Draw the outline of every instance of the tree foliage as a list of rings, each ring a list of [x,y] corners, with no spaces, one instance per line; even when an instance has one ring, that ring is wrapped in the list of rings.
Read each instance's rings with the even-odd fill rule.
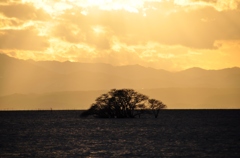
[[[161,101],[154,99],[150,99],[148,100],[150,107],[150,108],[155,118],[157,118],[160,111],[160,109],[165,108],[166,108],[166,105],[161,102]]]
[[[154,99],[149,99],[147,96],[137,92],[132,89],[113,89],[109,91],[109,92],[98,97],[89,109],[81,114],[82,118],[83,117],[90,115],[101,118],[134,118],[135,116],[139,116],[145,112],[151,110],[155,117],[156,119],[157,117],[160,109],[167,107],[159,101]]]

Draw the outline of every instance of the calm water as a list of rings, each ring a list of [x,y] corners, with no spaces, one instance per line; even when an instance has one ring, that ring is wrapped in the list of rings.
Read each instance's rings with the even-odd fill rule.
[[[158,119],[151,118],[129,119],[92,119],[94,118],[83,119],[79,117],[80,111],[42,111],[0,112],[0,157],[219,157],[240,157],[240,110],[166,110],[161,112]]]

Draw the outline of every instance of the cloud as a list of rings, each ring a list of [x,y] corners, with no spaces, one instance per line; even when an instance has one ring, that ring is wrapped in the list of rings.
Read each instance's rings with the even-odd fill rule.
[[[22,25],[23,25],[24,22],[21,21],[16,19],[11,19],[4,17],[0,15],[1,20],[0,23],[0,29],[8,29],[14,27],[12,28],[16,28]]]
[[[29,50],[42,50],[46,49],[49,45],[48,46],[48,41],[45,37],[41,36],[38,36],[38,32],[36,30],[29,28],[30,29],[20,30],[8,30],[0,31],[0,41],[1,41],[0,45],[0,49],[12,49]]]
[[[78,44],[76,43],[82,43],[87,44],[91,46],[95,47],[99,49],[109,49],[110,47],[110,41],[108,33],[104,27],[97,25],[90,25],[86,28],[84,28],[80,25],[78,25],[70,23],[67,26],[65,23],[61,23],[57,25],[56,25],[53,30],[53,36],[57,37],[67,42]],[[82,21],[83,23],[85,22],[83,21]]]
[[[239,0],[231,0],[227,1],[221,0],[164,0],[124,1],[100,1],[96,2],[92,1],[65,0],[51,1],[38,1],[24,0],[25,3],[20,2],[6,1],[0,4],[0,15],[1,19],[0,24],[0,50],[6,53],[15,52],[17,57],[26,59],[31,58],[37,60],[48,60],[92,62],[98,62],[109,63],[114,65],[137,64],[159,68],[174,70],[196,66],[205,68],[216,67],[220,67],[226,56],[237,65],[236,59],[239,55],[236,53],[239,47],[235,46],[231,49],[228,41],[240,41],[240,20]],[[237,46],[240,43],[234,42]]]
[[[51,22],[57,24],[52,30],[51,35],[71,43],[83,43],[88,44],[99,49],[110,49],[113,35],[123,42],[129,45],[131,45],[153,41],[168,45],[181,45],[193,48],[205,49],[208,48],[214,48],[213,44],[217,40],[222,40],[227,39],[231,40],[240,38],[240,33],[238,30],[240,23],[239,19],[240,13],[238,10],[232,10],[218,11],[212,6],[222,4],[224,1],[206,1],[202,0],[196,1],[175,1],[145,1],[145,3],[137,3],[137,7],[142,6],[142,8],[138,8],[138,13],[125,10],[104,10],[104,7],[100,7],[95,6],[84,8],[84,5],[80,6],[74,5],[71,7],[65,8],[60,12],[52,17]],[[27,4],[9,3],[12,5],[2,5],[0,9],[5,16],[10,17],[15,17],[22,20],[37,19],[43,20],[49,15],[41,9],[35,9],[33,4],[25,3]],[[104,28],[104,33],[98,35],[93,28],[98,26]],[[197,9],[185,10],[184,7],[179,7],[180,5],[188,7],[197,6],[204,6]],[[239,1],[232,1],[231,3],[237,5]],[[82,14],[84,10],[88,13],[86,15]],[[66,3],[70,7],[70,3]],[[230,4],[230,3],[224,3],[226,5]]]
[[[16,18],[22,20],[47,20],[49,19],[49,15],[41,9],[36,9],[33,5],[26,3],[28,4],[14,3],[8,3],[10,4],[0,5],[0,13],[1,13],[7,17],[12,18]]]
[[[55,35],[63,37],[70,42],[80,42],[85,38],[86,42],[90,44],[92,43],[98,45],[107,45],[108,41],[113,35],[118,37],[121,41],[130,45],[132,44],[145,43],[149,41],[154,41],[165,44],[176,45],[181,45],[200,49],[213,48],[214,41],[225,39],[240,39],[240,34],[239,30],[240,24],[239,18],[240,16],[240,12],[236,10],[224,11],[220,12],[211,7],[206,7],[195,10],[188,11],[182,10],[170,13],[166,15],[161,8],[156,8],[163,6],[155,4],[155,9],[151,9],[144,11],[145,16],[141,13],[132,13],[124,10],[108,11],[96,8],[88,10],[88,14],[85,16],[78,10],[69,10],[60,16],[62,21],[62,22],[56,29],[57,33]],[[96,42],[91,27],[99,25],[107,29],[106,30],[107,34],[103,35],[107,38],[100,38],[100,41],[105,41],[102,43]],[[69,30],[75,30],[70,28],[73,25],[80,30],[79,34],[73,34],[72,31],[66,31]]]

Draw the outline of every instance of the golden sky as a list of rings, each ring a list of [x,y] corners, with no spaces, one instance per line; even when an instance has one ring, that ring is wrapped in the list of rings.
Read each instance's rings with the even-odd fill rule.
[[[218,69],[237,66],[240,67],[240,0],[0,0],[0,52],[15,57],[22,59],[69,61],[75,61],[91,63],[108,63],[114,65],[130,65],[137,64],[149,67],[159,68],[173,71],[180,70],[192,67],[199,67],[207,69]]]

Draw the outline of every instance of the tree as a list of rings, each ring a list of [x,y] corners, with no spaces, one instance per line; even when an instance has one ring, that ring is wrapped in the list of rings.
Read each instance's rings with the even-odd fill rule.
[[[134,118],[135,116],[139,116],[144,113],[147,109],[146,103],[147,105],[147,103],[151,105],[152,104],[151,100],[149,103],[149,99],[147,96],[137,92],[132,89],[122,89],[116,90],[118,89],[113,89],[109,91],[109,92],[98,97],[88,110],[82,113],[81,116],[84,117],[89,116],[87,115],[92,115],[96,117],[103,118]],[[158,108],[152,108],[150,109],[158,110]]]
[[[148,101],[150,105],[150,109],[152,112],[155,118],[157,118],[160,111],[160,109],[166,108],[166,105],[161,102],[161,101],[154,99],[149,99]]]

